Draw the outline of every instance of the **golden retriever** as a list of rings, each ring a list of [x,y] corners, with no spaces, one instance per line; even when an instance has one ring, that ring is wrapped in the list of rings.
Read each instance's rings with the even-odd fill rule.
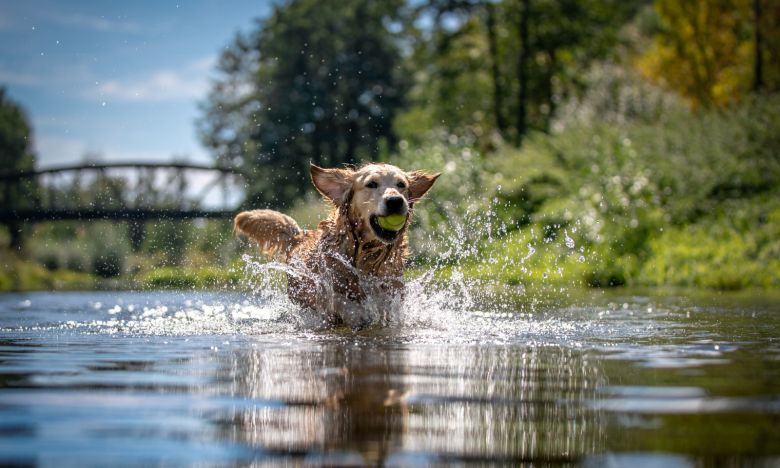
[[[392,296],[401,292],[404,262],[408,252],[407,229],[411,221],[414,206],[429,190],[440,174],[431,174],[420,171],[406,172],[390,164],[369,164],[357,169],[323,169],[312,164],[310,170],[314,186],[332,206],[330,217],[320,222],[316,230],[302,230],[291,217],[272,210],[256,210],[239,213],[235,218],[235,229],[257,242],[264,253],[271,254],[278,253],[290,267],[288,271],[288,295],[292,301],[301,306],[310,308],[320,313],[332,324],[347,323],[354,326],[359,325],[346,317],[346,309],[351,305],[358,305],[366,299],[367,281],[378,285],[377,289]]]

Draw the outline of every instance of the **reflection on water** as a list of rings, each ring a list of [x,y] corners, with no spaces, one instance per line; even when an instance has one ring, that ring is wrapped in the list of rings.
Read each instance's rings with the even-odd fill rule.
[[[150,464],[247,464],[422,465],[440,463],[510,463],[533,462],[595,466],[692,466],[718,464],[771,466],[780,462],[780,311],[773,301],[726,299],[712,302],[692,297],[606,296],[531,310],[518,303],[518,313],[485,309],[445,311],[442,305],[421,320],[361,331],[313,329],[267,298],[249,298],[236,294],[126,293],[0,295],[0,462],[59,465]]]
[[[325,453],[357,452],[369,464],[410,455],[465,460],[574,460],[580,455],[603,450],[603,440],[598,421],[600,412],[574,407],[568,403],[592,399],[603,378],[597,368],[575,351],[563,349],[524,349],[512,347],[439,346],[400,347],[348,344],[340,346],[321,345],[309,350],[241,351],[230,360],[229,394],[256,399],[272,399],[286,402],[282,407],[264,407],[238,414],[225,426],[229,438],[247,445],[267,447],[282,452],[306,453],[313,450]]]

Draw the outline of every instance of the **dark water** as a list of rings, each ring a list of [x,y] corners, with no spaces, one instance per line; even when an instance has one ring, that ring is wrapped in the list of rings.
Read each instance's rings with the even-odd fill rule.
[[[88,293],[17,294],[0,296],[0,464],[73,465],[349,465],[514,464],[620,466],[780,466],[780,306],[776,297],[613,293],[530,305],[521,296],[514,309],[472,306],[471,310],[448,310],[446,296],[434,304],[414,296],[402,319],[355,333],[348,330],[317,330],[288,308],[258,296],[239,294],[152,293]]]

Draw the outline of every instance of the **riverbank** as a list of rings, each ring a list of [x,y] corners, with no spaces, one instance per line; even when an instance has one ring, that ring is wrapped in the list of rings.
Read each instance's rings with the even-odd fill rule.
[[[528,251],[521,233],[500,241],[493,241],[487,245],[485,262],[465,261],[458,265],[415,263],[408,269],[407,278],[416,278],[433,269],[436,278],[447,281],[455,274],[466,279],[496,287],[503,285],[528,291],[540,291],[565,288],[570,290],[616,288],[677,288],[685,290],[720,291],[780,291],[780,268],[776,259],[763,260],[744,256],[744,247],[754,245],[752,241],[720,228],[721,235],[732,239],[720,245],[718,239],[703,240],[697,236],[703,227],[692,227],[685,230],[671,232],[656,243],[659,249],[640,270],[639,279],[626,281],[622,267],[627,261],[611,262],[607,259],[594,257],[596,261],[591,265],[577,252],[563,252],[556,246],[545,246],[521,263]],[[136,274],[107,279],[90,274],[60,269],[50,270],[30,262],[16,261],[10,267],[5,263],[0,274],[0,292],[103,290],[155,290],[176,289],[231,290],[251,288],[251,281],[241,266],[188,268],[164,267]],[[498,252],[503,256],[514,256],[510,265],[496,261]],[[676,243],[663,243],[669,238]],[[707,249],[714,244],[718,249]]]
[[[537,225],[511,232],[506,236],[483,242],[478,249],[481,253],[478,257],[472,256],[456,265],[445,266],[439,274],[446,275],[456,267],[465,277],[509,284],[537,285],[542,284],[588,287],[630,286],[635,287],[676,287],[715,290],[780,289],[780,193],[727,201],[691,224],[661,227],[652,232],[644,233],[643,248],[622,252],[613,245],[625,239],[614,239],[609,242],[581,244],[576,226],[543,236],[544,226]]]

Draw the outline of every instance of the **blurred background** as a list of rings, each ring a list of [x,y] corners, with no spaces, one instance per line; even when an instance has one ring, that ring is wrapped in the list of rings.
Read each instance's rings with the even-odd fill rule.
[[[336,166],[382,160],[403,168],[444,172],[427,200],[418,207],[413,237],[412,275],[436,264],[436,275],[458,274],[522,287],[577,286],[665,286],[725,289],[780,288],[780,3],[772,0],[408,0],[209,1],[68,2],[0,0],[0,290],[163,287],[222,287],[241,283],[241,253],[253,250],[233,236],[230,218],[239,209],[268,207],[284,210],[309,228],[328,211],[310,185],[307,165]]]

